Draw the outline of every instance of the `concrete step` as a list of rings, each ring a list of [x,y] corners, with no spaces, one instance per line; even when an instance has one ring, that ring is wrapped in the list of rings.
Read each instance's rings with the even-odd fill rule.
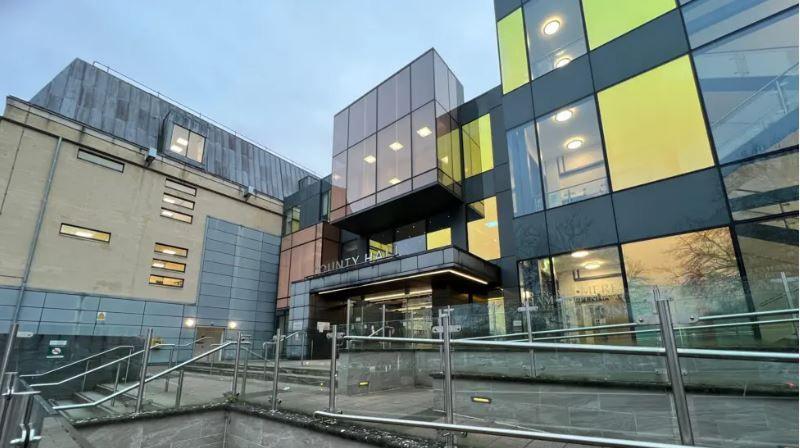
[[[117,397],[113,406],[108,401],[100,405],[106,407],[116,414],[134,412],[138,389],[134,389]],[[113,384],[108,383],[104,384],[97,384],[94,391],[85,391],[79,393],[88,397],[92,397],[91,401],[107,396],[113,393],[114,389]],[[162,409],[165,408],[147,397],[146,392],[142,404],[142,410],[149,410]],[[123,389],[135,383],[120,383],[117,390]],[[163,387],[163,382],[156,381],[148,384],[148,388],[157,383]]]
[[[285,371],[282,367],[279,374],[281,383],[286,383],[327,386],[329,378],[329,372],[316,369],[288,368]],[[255,369],[251,366],[247,372],[248,378],[259,379],[270,381],[273,379],[273,370],[268,368],[265,377],[263,368]],[[215,366],[213,375],[233,376],[233,367],[219,368]],[[199,367],[187,367],[187,372],[194,374],[208,374],[207,368]],[[240,375],[244,372],[240,370]]]

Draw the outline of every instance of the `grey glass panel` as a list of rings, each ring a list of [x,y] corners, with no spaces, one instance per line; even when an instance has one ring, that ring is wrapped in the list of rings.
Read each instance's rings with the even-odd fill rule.
[[[798,144],[798,73],[797,8],[707,46],[694,53],[694,59],[719,161],[724,163]]]
[[[395,231],[394,252],[399,255],[406,255],[426,251],[425,226],[425,220],[399,227]]]
[[[594,97],[590,97],[579,102],[538,119],[536,123],[538,134],[543,170],[547,208],[575,202],[607,193],[608,189],[602,143],[600,136]]]
[[[433,52],[428,52],[412,63],[411,68],[411,92],[412,98],[411,105],[412,111],[417,108],[434,99],[434,75]]]
[[[334,116],[333,143],[333,154],[336,155],[347,149],[348,143],[347,139],[348,133],[348,110],[346,109]]]
[[[740,29],[759,20],[767,17],[784,9],[797,4],[797,0],[697,0],[682,8],[683,16],[691,47],[695,48]]]
[[[444,62],[437,53],[434,53],[434,77],[435,97],[438,102],[448,110],[450,110],[455,106],[450,102],[449,83],[449,70]]]
[[[347,152],[345,151],[333,158],[332,174],[331,179],[332,186],[331,189],[331,209],[336,210],[342,207],[346,204],[347,161]]]
[[[375,137],[371,136],[354,146],[348,149],[347,168],[347,199],[348,205],[375,192],[376,161],[375,144]]]
[[[765,217],[771,215],[798,211],[798,154],[796,150],[787,153],[723,167],[722,172],[726,190],[732,214],[735,220],[741,220]]]
[[[407,114],[410,110],[410,69],[407,67],[382,84],[378,88],[378,130]]]
[[[414,175],[424,173],[436,167],[436,159],[435,110],[434,103],[430,102],[412,113],[412,165]]]
[[[535,126],[533,122],[508,131],[507,140],[511,178],[511,184],[514,216],[520,216],[542,210],[544,206],[542,195],[538,148],[536,143]]]
[[[378,164],[377,182],[379,191],[398,184],[411,176],[410,115],[379,131],[378,136]]]
[[[528,45],[531,78],[534,79],[558,68],[565,66],[578,57],[586,53],[586,40],[584,34],[582,16],[579,0],[562,0],[555,2],[548,0],[532,0],[524,5],[524,12]]]
[[[348,145],[353,145],[376,131],[376,113],[377,95],[376,90],[373,90],[349,107]]]
[[[551,262],[549,258],[524,260],[518,262],[519,285],[522,303],[528,303],[535,308],[531,313],[532,327],[534,331],[557,329],[561,327],[561,321],[558,310],[558,303],[554,294]]]

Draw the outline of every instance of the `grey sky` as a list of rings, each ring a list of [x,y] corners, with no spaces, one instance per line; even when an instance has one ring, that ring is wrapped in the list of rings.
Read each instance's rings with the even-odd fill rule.
[[[176,1],[0,0],[0,38],[5,43],[0,60],[0,94],[28,99],[75,57],[101,62],[269,146],[273,150],[321,174],[330,173],[330,145],[333,114],[430,47],[435,47],[464,85],[467,100],[499,84],[492,0],[352,0]]]

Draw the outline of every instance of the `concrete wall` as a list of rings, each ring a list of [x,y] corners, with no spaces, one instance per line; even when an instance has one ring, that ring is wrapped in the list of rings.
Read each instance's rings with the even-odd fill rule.
[[[307,448],[311,447],[320,448],[365,448],[371,446],[363,443],[345,439],[322,433],[252,416],[233,412],[229,413],[230,421],[226,434],[225,443],[225,448]]]

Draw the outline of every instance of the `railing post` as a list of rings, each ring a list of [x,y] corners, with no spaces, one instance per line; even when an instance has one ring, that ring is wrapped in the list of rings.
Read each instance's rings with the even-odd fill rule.
[[[263,369],[263,378],[266,383],[267,380],[267,366],[268,352],[267,347],[268,345],[266,340],[262,345],[263,349],[263,358],[264,362]]]
[[[671,388],[677,416],[678,427],[682,443],[686,445],[694,445],[694,441],[690,415],[680,365],[673,329],[673,324],[669,306],[669,298],[661,296],[660,292],[656,287],[654,295],[666,358],[667,373]]]
[[[452,373],[450,345],[450,308],[446,310],[440,310],[440,320],[443,338],[442,352],[443,356],[443,389],[446,423],[450,424],[454,423],[453,397],[452,380]],[[448,432],[445,436],[446,440],[446,447],[451,448],[455,446],[454,434]]]
[[[278,401],[278,390],[279,370],[280,356],[282,341],[282,333],[279,327],[275,336],[275,347],[273,371],[273,377],[272,398],[271,409],[273,412],[277,411]]]
[[[380,334],[385,337],[386,335],[386,307],[385,303],[381,305],[381,325]],[[386,345],[385,342],[381,342],[381,349],[385,349]]]
[[[129,376],[129,374],[130,364],[133,352],[133,348],[132,346],[129,350],[128,357],[126,363],[125,373],[124,378],[124,382],[127,383]]]
[[[345,337],[350,336],[351,319],[352,307],[352,299],[348,297],[346,308],[346,320]],[[348,350],[350,347],[350,341],[346,339],[345,346]]]
[[[175,402],[175,406],[176,408],[180,406],[184,379],[184,369],[179,369],[178,383],[177,386]]]
[[[244,356],[244,362],[242,382],[241,391],[240,397],[244,398],[246,394],[246,388],[248,375],[248,371],[250,351],[249,349],[245,349]]]
[[[173,345],[170,349],[170,351],[168,363],[168,369],[172,367],[174,365],[173,363],[173,359],[175,350],[175,346]],[[168,375],[165,375],[165,381],[164,392],[168,392],[169,388],[169,380],[170,374],[166,374]]]
[[[141,409],[146,386],[145,382],[150,355],[153,333],[153,328],[149,328],[146,334],[144,350],[142,358],[142,364],[140,372],[139,385],[135,407],[135,412],[137,413],[141,412]]]
[[[524,302],[525,313],[526,315],[527,337],[529,343],[533,343],[533,332],[532,328],[531,307],[531,302],[528,297]],[[531,377],[536,377],[535,356],[533,348],[529,349],[529,358],[531,374]]]
[[[87,373],[89,370],[90,360],[87,360],[86,363],[84,374],[82,380],[81,391],[85,391],[86,387],[86,383]]]
[[[19,323],[13,323],[10,328],[7,338],[6,345],[0,365],[0,382],[5,381],[6,373],[18,331],[19,327]],[[0,385],[1,388],[4,385]]]
[[[231,385],[231,392],[234,396],[237,394],[238,382],[239,366],[241,354],[242,338],[243,338],[241,330],[237,334],[237,340],[234,365],[233,374]]]
[[[336,413],[336,387],[337,365],[337,359],[338,325],[331,325],[331,357],[330,364],[329,387],[329,402],[328,411],[332,413]]]
[[[113,393],[116,393],[118,389],[120,372],[121,368],[121,363],[117,363],[116,367],[115,376],[114,388]],[[113,397],[111,401],[111,406],[113,407],[116,401],[116,397]]]

